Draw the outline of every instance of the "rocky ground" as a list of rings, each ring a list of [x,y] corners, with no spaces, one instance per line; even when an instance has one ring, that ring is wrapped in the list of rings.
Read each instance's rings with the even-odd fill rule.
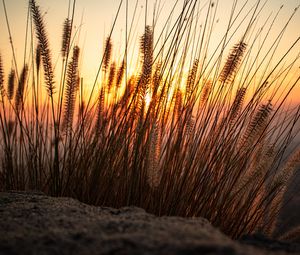
[[[50,254],[126,254],[130,255],[153,254],[175,255],[204,254],[253,254],[257,255],[264,254],[300,254],[300,245],[273,241],[260,237],[248,237],[235,242],[211,226],[207,220],[200,218],[156,217],[139,208],[129,207],[118,209],[88,206],[76,200],[68,198],[54,198],[37,193],[9,192],[0,194],[0,255],[9,254],[35,254],[39,255]]]

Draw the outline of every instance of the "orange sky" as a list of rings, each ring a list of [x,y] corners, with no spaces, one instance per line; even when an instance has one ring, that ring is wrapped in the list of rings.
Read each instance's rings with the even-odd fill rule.
[[[81,74],[87,82],[92,83],[98,68],[102,54],[104,38],[109,32],[115,16],[120,0],[114,0],[104,1],[100,0],[77,0],[75,16],[75,26],[78,28],[82,22],[78,44],[82,49],[83,57],[81,61]],[[44,16],[54,60],[59,60],[59,57],[62,25],[63,21],[67,15],[69,0],[36,0],[37,4],[41,6]],[[24,43],[26,23],[27,5],[27,0],[5,0],[14,44],[18,61],[19,69],[22,64],[24,52]],[[269,36],[269,43],[271,43],[293,11],[295,7],[300,4],[300,0],[269,0],[264,9],[256,26],[258,29],[269,14],[274,15],[283,3],[284,6],[274,27]],[[215,26],[211,43],[210,50],[213,51],[215,47],[222,37],[228,21],[229,15],[233,0],[223,0],[219,2],[217,13],[218,22]],[[300,36],[299,30],[300,22],[300,9],[294,17],[283,38],[276,54],[276,58],[280,58],[291,44]],[[0,51],[6,65],[5,70],[9,69],[12,60],[7,30],[4,15],[2,3],[0,9]],[[124,0],[113,37],[115,47],[114,54],[117,59],[123,54],[125,31],[125,2]],[[138,1],[138,5],[135,23],[136,28],[130,50],[137,50],[138,36],[142,34],[145,18],[145,0]],[[159,25],[165,22],[167,15],[176,1],[174,0],[161,0],[162,10]],[[152,12],[155,0],[148,0],[149,5],[147,18],[149,23],[151,23]],[[300,44],[299,42],[286,60],[290,60],[296,57],[300,51]],[[292,96],[293,101],[300,101],[300,84],[298,84]],[[289,76],[299,77],[299,70],[300,62],[298,60]],[[129,8],[129,17],[132,17],[136,0],[128,0]],[[232,38],[232,42],[228,47],[232,46],[240,37],[243,28]],[[249,0],[247,5],[248,9],[255,4],[256,0]],[[201,1],[200,5],[204,5],[203,16],[205,16],[205,5],[206,1]],[[183,0],[179,0],[178,7],[178,12],[182,6]],[[245,0],[239,0],[237,5],[241,7]],[[158,24],[157,30],[161,29]]]

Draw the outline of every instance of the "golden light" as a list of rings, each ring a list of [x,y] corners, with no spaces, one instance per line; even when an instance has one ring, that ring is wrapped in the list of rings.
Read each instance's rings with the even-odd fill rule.
[[[151,92],[147,92],[145,96],[145,99],[146,109],[148,109],[150,105],[152,97],[150,93]]]

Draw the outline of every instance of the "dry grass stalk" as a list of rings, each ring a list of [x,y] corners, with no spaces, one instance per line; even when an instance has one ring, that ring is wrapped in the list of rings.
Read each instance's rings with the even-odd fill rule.
[[[72,130],[74,112],[75,108],[76,95],[79,88],[79,73],[78,66],[79,56],[80,50],[78,46],[75,46],[73,50],[73,54],[72,59],[69,64],[68,67],[67,73],[65,97],[64,108],[64,116],[62,124],[64,130],[65,128],[67,134],[68,133]]]
[[[241,62],[244,54],[247,48],[247,44],[245,42],[241,41],[232,48],[231,52],[228,57],[224,66],[221,72],[219,80],[223,83],[230,83],[232,82]]]
[[[108,87],[108,93],[110,93],[114,85],[115,78],[116,74],[116,64],[114,61],[110,66],[109,74],[108,79],[107,89]]]
[[[36,5],[35,0],[30,0],[30,6],[36,30],[36,35],[38,39],[41,51],[42,60],[44,69],[44,76],[47,90],[50,97],[53,97],[55,87],[54,86],[54,77],[50,51],[49,44],[47,36],[43,19],[40,10],[39,6]]]
[[[0,57],[0,92],[2,99],[3,100],[5,92],[4,83],[4,73],[2,59],[1,54]]]
[[[22,70],[19,81],[16,93],[15,100],[15,108],[18,113],[20,110],[20,108],[23,108],[23,104],[24,92],[27,80],[28,71],[28,67],[29,66],[25,65]]]
[[[272,112],[272,105],[270,101],[266,104],[262,104],[256,112],[255,114],[249,123],[244,133],[244,135],[242,139],[241,140],[241,147],[247,148],[249,149],[254,144],[261,138],[262,134],[266,129],[266,128],[269,123],[269,119]]]
[[[186,89],[185,94],[186,102],[189,102],[193,94],[195,94],[195,83],[198,69],[199,61],[197,58],[194,62],[192,67],[189,73],[186,84]]]
[[[16,80],[15,78],[16,74],[15,76],[15,72],[12,68],[9,74],[8,80],[7,93],[8,99],[11,100],[13,99],[15,87]]]
[[[36,48],[35,62],[37,70],[37,73],[39,73],[41,65],[42,58],[41,54],[42,48],[41,50],[41,46],[39,43]]]
[[[72,27],[71,28],[72,22],[69,18],[66,18],[63,25],[62,45],[61,49],[61,53],[63,58],[66,58],[67,55],[69,50],[71,37]]]
[[[151,188],[155,188],[160,184],[161,176],[161,172],[160,165],[159,161],[160,161],[161,142],[159,141],[160,137],[159,130],[159,125],[158,123],[153,126],[153,127],[150,134],[150,149],[149,166],[147,170],[148,182]]]
[[[106,71],[108,70],[109,64],[111,59],[112,51],[112,44],[111,39],[109,36],[106,40],[105,44],[103,60],[103,70]]]
[[[275,175],[269,188],[271,190],[275,189],[277,190],[277,194],[270,206],[270,209],[274,215],[279,215],[280,211],[281,210],[284,203],[284,197],[288,188],[288,184],[290,183],[292,177],[297,169],[300,165],[300,150],[298,150],[291,155],[285,164]],[[266,231],[267,234],[271,236],[275,234],[275,232],[277,225],[277,217],[270,217],[270,219],[268,222],[268,227]]]
[[[124,75],[124,74],[126,67],[125,61],[122,61],[122,63],[118,70],[116,78],[116,87],[119,88],[120,88],[121,84],[122,86],[122,82]]]

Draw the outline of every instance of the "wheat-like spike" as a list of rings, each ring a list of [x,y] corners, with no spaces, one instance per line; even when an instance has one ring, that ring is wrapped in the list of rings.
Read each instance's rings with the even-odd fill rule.
[[[191,136],[193,133],[193,131],[195,127],[196,122],[195,120],[195,116],[194,118],[193,114],[189,114],[188,119],[186,121],[185,134],[187,137],[187,138]]]
[[[54,76],[51,58],[51,55],[47,36],[43,20],[40,10],[39,6],[36,5],[35,0],[30,0],[30,6],[36,30],[36,35],[38,40],[41,47],[41,53],[44,70],[44,77],[47,90],[50,97],[53,97],[54,91],[55,90],[54,83]]]
[[[288,182],[294,173],[297,168],[300,164],[300,149],[296,151],[288,158],[288,159],[284,166],[280,169],[279,169],[274,178],[273,181],[272,187],[279,185],[282,186],[286,186]]]
[[[152,56],[153,52],[153,34],[152,27],[148,25],[145,27],[145,31],[141,38],[140,43],[140,48],[141,54],[145,57],[143,58],[148,58]],[[151,63],[152,65],[152,62]]]
[[[273,146],[267,146],[267,148],[263,150],[260,150],[261,156],[260,161],[255,164],[253,168],[249,168],[241,178],[241,179],[237,184],[235,187],[233,192],[235,193],[242,190],[247,190],[252,187],[255,183],[260,183],[262,179],[263,178],[264,178],[266,174],[273,162],[275,153],[274,148]]]
[[[100,134],[101,126],[103,123],[103,114],[104,106],[105,94],[105,90],[103,86],[100,91],[100,92],[97,102],[97,115],[95,127],[95,133],[97,137]]]
[[[141,54],[143,57],[143,67],[141,77],[141,81],[142,85],[146,86],[146,90],[147,90],[150,83],[151,78],[152,74],[153,56],[153,32],[151,26],[146,26],[144,35],[142,36],[140,46]]]
[[[190,71],[189,72],[186,84],[186,91],[185,95],[187,100],[190,100],[191,97],[194,92],[194,87],[197,73],[198,69],[199,61],[198,59],[195,59],[192,67]]]
[[[211,93],[212,89],[212,81],[210,80],[208,80],[203,86],[201,93],[200,100],[200,106],[203,107],[205,106]]]
[[[108,92],[109,94],[114,84],[114,82],[116,74],[116,64],[114,61],[110,66],[109,74],[108,79]]]
[[[155,69],[152,80],[152,86],[151,90],[152,90],[154,94],[156,94],[160,85],[162,79],[161,68],[162,70],[162,65],[161,61],[160,61],[156,64]]]
[[[232,49],[221,72],[219,80],[223,83],[230,83],[232,82],[236,72],[242,60],[242,59],[247,47],[247,45],[245,42],[241,41],[235,45]]]
[[[275,196],[268,207],[267,224],[268,225],[265,225],[263,230],[265,235],[273,237],[274,235],[277,227],[278,221],[278,217],[280,213],[280,209],[281,210],[284,197],[284,195],[286,192],[286,187],[276,187],[277,191],[276,198]]]
[[[0,54],[0,93],[3,100],[5,92],[4,85],[4,74],[3,67],[2,58]]]
[[[238,89],[233,103],[230,111],[229,118],[230,124],[234,122],[239,114],[240,114],[242,108],[246,93],[247,89],[243,87],[239,89]]]
[[[133,114],[132,115],[135,119],[139,114],[139,122],[141,125],[144,114],[145,104],[145,100],[148,89],[149,90],[151,79],[152,72],[153,50],[153,35],[152,30],[150,26],[146,26],[145,28],[145,32],[141,38],[140,43],[140,51],[142,58],[142,68],[139,80],[136,84],[135,89],[136,96],[135,107],[131,110],[133,110]]]
[[[144,106],[147,91],[147,87],[145,83],[141,81],[137,83],[136,86],[135,90],[137,91],[137,97],[136,106],[138,111],[142,112],[143,110],[143,104]]]
[[[12,100],[14,95],[15,85],[16,81],[15,77],[16,78],[15,70],[13,69],[11,69],[10,73],[9,73],[7,89],[7,95],[9,100]]]
[[[290,180],[297,168],[300,164],[300,149],[299,149],[291,155],[283,167],[280,169],[278,171],[274,177],[270,186],[269,187],[270,191],[276,189],[278,192],[276,196],[272,201],[269,207],[269,211],[272,215],[271,222],[269,222],[268,226],[265,231],[268,235],[273,235],[275,231],[277,223],[277,217],[275,216],[279,215],[280,210],[281,210],[285,194]]]
[[[276,196],[272,199],[268,206],[267,217],[266,215],[267,224],[264,225],[263,231],[265,235],[273,237],[275,233],[276,227],[277,229],[278,218],[280,211],[282,207],[284,196],[286,192],[286,187],[284,186],[277,185],[279,186],[274,187],[272,184],[271,187],[273,186],[273,192],[276,192]],[[270,186],[268,188],[271,190]]]
[[[141,38],[140,45],[140,49],[143,63],[142,70],[140,77],[140,80],[137,85],[139,87],[137,88],[138,94],[137,109],[139,110],[141,119],[143,116],[143,113],[145,105],[145,100],[146,94],[150,87],[151,78],[152,74],[153,56],[153,34],[152,29],[150,26],[146,26],[144,35]]]
[[[65,93],[64,112],[64,116],[62,124],[63,128],[67,132],[71,131],[73,122],[74,110],[75,108],[76,94],[78,90],[79,86],[79,78],[78,71],[79,73],[78,66],[79,56],[80,50],[78,46],[73,47],[73,53],[72,60],[69,62],[68,67],[67,73]]]
[[[18,113],[20,109],[20,108],[23,103],[24,91],[27,77],[28,71],[28,67],[29,66],[25,65],[22,70],[19,81],[18,86],[16,93],[15,100],[15,108]]]
[[[161,174],[159,171],[160,148],[160,144],[159,137],[160,137],[159,132],[160,132],[159,125],[156,121],[153,125],[150,135],[150,150],[149,163],[147,171],[147,178],[149,185],[151,188],[155,188],[159,185],[161,178]]]
[[[176,93],[175,96],[174,110],[175,116],[177,123],[180,120],[182,112],[183,104],[183,97],[182,93],[179,88],[178,88],[175,93]]]
[[[240,178],[233,188],[231,194],[235,200],[247,204],[251,203],[249,210],[248,215],[253,215],[257,213],[262,209],[263,205],[262,205],[266,197],[266,188],[265,181],[266,175],[270,169],[274,160],[275,151],[273,146],[267,146],[267,148],[261,151],[262,156],[258,162],[257,161],[251,169],[251,165],[246,171]],[[264,225],[264,218],[260,217],[259,219],[251,219],[258,228]],[[251,202],[247,199],[249,196],[252,197]]]
[[[41,59],[42,61],[41,56],[41,50],[42,52],[41,47],[41,46],[39,43],[36,48],[35,62],[36,64],[37,71],[39,74],[41,63]]]
[[[62,45],[61,50],[62,57],[64,58],[66,57],[69,50],[71,37],[72,26],[71,28],[72,23],[70,19],[68,18],[66,18],[63,25]]]
[[[135,76],[132,75],[127,82],[125,90],[121,100],[119,101],[122,102],[122,105],[125,106],[127,105],[131,97],[132,93],[134,90],[135,85],[134,84],[136,83],[136,79]]]
[[[146,95],[146,91],[145,86],[141,86],[138,91],[136,104],[135,111],[136,114],[139,114],[140,120],[139,118],[139,122],[141,125],[144,116],[144,112],[146,105],[145,101]]]
[[[249,134],[262,129],[263,128],[264,128],[267,123],[269,117],[272,110],[272,106],[271,102],[268,102],[268,104],[265,104],[260,107],[253,119],[250,123],[248,131]]]
[[[112,52],[112,44],[110,36],[109,38],[108,36],[105,43],[105,47],[103,59],[103,71],[107,71],[108,69],[111,58]]]
[[[125,66],[125,61],[122,61],[122,63],[118,70],[116,80],[116,87],[119,88],[121,87],[119,86],[121,86],[124,75],[126,64]]]
[[[254,172],[256,168],[257,170],[258,165],[262,163],[264,158],[265,158],[266,149],[269,150],[270,150],[269,146],[265,138],[265,136],[262,136],[260,140],[256,146],[254,151],[253,152],[250,156],[250,163],[245,172],[248,173]],[[273,146],[275,146],[274,144]]]
[[[249,123],[243,136],[241,140],[241,145],[246,148],[247,148],[254,143],[256,139],[258,139],[267,126],[268,124],[269,118],[272,111],[272,105],[270,101],[266,104],[261,105],[256,113]]]

